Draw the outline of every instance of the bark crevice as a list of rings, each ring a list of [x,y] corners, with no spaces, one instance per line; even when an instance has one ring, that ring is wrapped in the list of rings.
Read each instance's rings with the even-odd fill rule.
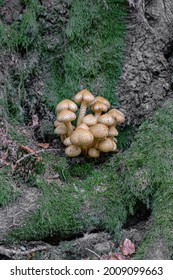
[[[117,92],[119,96],[121,107],[125,112],[127,117],[127,124],[140,124],[143,119],[148,118],[155,108],[158,107],[161,102],[172,95],[171,84],[171,68],[168,59],[172,52],[173,20],[173,2],[169,0],[155,0],[151,1],[143,1],[144,5],[131,10],[131,13],[126,37],[125,56],[122,75],[119,84],[117,88]]]

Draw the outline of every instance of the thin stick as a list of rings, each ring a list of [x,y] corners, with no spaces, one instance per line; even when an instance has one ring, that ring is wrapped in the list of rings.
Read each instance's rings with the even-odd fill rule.
[[[100,256],[96,253],[90,249],[89,248],[85,248],[85,249],[93,254],[101,260],[101,256]]]
[[[22,161],[30,156],[39,154],[40,153],[47,152],[56,151],[60,151],[60,149],[45,149],[47,150],[43,149],[35,152],[34,151],[30,153],[25,155],[18,160],[16,161],[16,165],[20,163]]]

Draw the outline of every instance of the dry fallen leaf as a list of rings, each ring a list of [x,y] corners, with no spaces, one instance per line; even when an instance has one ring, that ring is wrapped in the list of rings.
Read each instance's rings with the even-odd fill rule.
[[[123,255],[120,253],[116,253],[111,256],[111,260],[124,260]]]
[[[37,144],[39,148],[40,147],[46,149],[50,146],[49,145],[48,143],[39,143]]]
[[[123,255],[126,256],[133,254],[135,251],[135,246],[130,240],[126,238],[124,241],[123,245],[121,246],[121,250]]]
[[[109,259],[112,260],[119,260],[116,255],[116,254],[112,255],[111,255]]]

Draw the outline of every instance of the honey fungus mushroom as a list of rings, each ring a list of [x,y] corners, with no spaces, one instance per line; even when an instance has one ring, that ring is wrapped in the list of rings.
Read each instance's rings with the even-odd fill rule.
[[[84,149],[86,149],[87,146],[91,144],[94,138],[92,134],[89,130],[81,128],[76,128],[75,132],[74,130],[73,132],[71,136],[70,135],[70,140],[72,144],[80,147]]]
[[[108,127],[106,125],[102,124],[99,124],[98,122],[98,124],[91,126],[90,129],[91,132],[94,137],[100,139],[104,138],[108,136]]]
[[[67,128],[65,124],[60,122],[59,123],[56,127],[54,131],[55,134],[59,135],[62,142],[63,142],[66,137],[67,133]]]
[[[86,113],[87,107],[87,105],[91,104],[95,99],[95,98],[92,94],[92,93],[85,89],[82,90],[75,95],[74,100],[77,103],[81,103],[80,110],[77,122],[77,126],[79,126],[81,124],[82,120],[84,117]]]
[[[114,108],[115,109],[112,109],[106,113],[108,114],[114,118],[117,124],[121,124],[125,122],[125,117],[123,113],[119,110]]]
[[[55,111],[57,114],[63,110],[65,110],[63,109],[69,110],[73,112],[76,112],[78,109],[77,105],[75,103],[69,99],[66,99],[57,104]]]
[[[98,120],[99,116],[103,113],[101,112],[106,112],[108,110],[106,105],[99,101],[95,102],[91,107],[91,109],[95,114],[95,118],[97,118]]]
[[[88,153],[89,157],[96,158],[98,158],[100,155],[100,151],[98,149],[94,148],[89,148]]]
[[[62,123],[60,122],[56,119],[54,122],[54,126],[56,127],[60,125]]]
[[[112,140],[108,138],[105,139],[100,141],[99,140],[98,148],[99,150],[106,153],[108,152],[115,151],[117,148],[116,143]]]
[[[70,136],[71,135],[73,131],[73,127],[71,123],[72,121],[76,119],[76,115],[71,111],[66,109],[63,109],[58,115],[57,120],[64,123],[66,125],[67,129],[67,136]]]
[[[83,89],[75,95],[74,102],[69,99],[66,99],[57,104],[56,109],[57,118],[54,122],[55,130],[55,134],[59,135],[63,143],[66,147],[65,150],[65,154],[70,157],[75,157],[79,155],[83,152],[87,155],[92,158],[96,158],[100,156],[101,152],[109,152],[116,151],[117,147],[116,143],[117,143],[116,137],[118,134],[116,127],[117,124],[121,124],[125,121],[125,117],[123,113],[117,109],[110,109],[110,104],[108,100],[101,96],[94,97],[87,89]],[[72,123],[76,118],[76,112],[78,108],[76,103],[81,103],[78,117],[76,127],[73,126]],[[87,108],[89,107],[93,113],[86,114]]]
[[[71,145],[72,144],[70,138],[71,137],[67,137],[63,142],[64,145],[67,146]]]
[[[85,123],[81,123],[78,127],[79,128],[81,128],[89,130],[89,128]]]
[[[98,118],[102,113],[103,112],[107,112],[110,107],[110,102],[108,100],[101,96],[97,96],[95,99],[95,100],[91,105],[91,109],[94,113],[95,111],[95,116],[98,120]]]
[[[108,113],[101,115],[98,119],[98,123],[101,123],[106,125],[107,126],[111,126],[115,124],[115,119],[109,114]]]
[[[114,137],[118,136],[118,132],[116,128],[114,126],[110,126],[108,132],[108,138],[112,139],[113,141]]]
[[[87,115],[82,119],[82,123],[86,124],[88,127],[96,124],[97,123],[97,119],[91,114],[88,115]]]
[[[103,104],[107,106],[107,111],[110,107],[110,102],[108,100],[101,96],[97,96],[95,99],[96,102],[99,101],[103,103]]]
[[[81,148],[77,146],[73,145],[69,145],[65,150],[65,154],[69,157],[75,157],[79,155],[80,155],[81,151]]]
[[[94,137],[94,141],[92,143],[92,147],[96,148],[98,143],[98,140],[106,138],[108,135],[108,127],[106,125],[99,123],[98,124],[91,126],[90,129],[91,132]]]

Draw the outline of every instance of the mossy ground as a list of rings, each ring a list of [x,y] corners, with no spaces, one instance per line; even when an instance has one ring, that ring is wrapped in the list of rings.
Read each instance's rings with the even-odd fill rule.
[[[9,172],[8,168],[3,168],[3,170],[0,169],[0,176],[1,180],[0,185],[0,207],[7,205],[7,204],[12,202],[15,201],[16,197],[20,194],[19,190],[16,190],[15,184],[11,178],[10,177],[8,172]]]
[[[97,160],[93,161],[81,158],[73,160],[63,157],[56,159],[56,155],[49,157],[49,162],[52,161],[52,168],[49,173],[55,174],[59,174],[60,183],[50,182],[46,183],[45,177],[40,174],[35,177],[34,184],[38,186],[43,192],[40,202],[40,206],[26,226],[12,234],[13,238],[21,239],[44,238],[48,233],[52,234],[56,232],[59,236],[68,236],[69,234],[82,232],[91,231],[95,228],[105,229],[112,233],[116,238],[120,238],[120,231],[121,227],[130,214],[135,215],[138,204],[144,205],[152,211],[151,217],[153,222],[151,232],[147,234],[147,237],[137,254],[141,258],[150,242],[154,240],[156,235],[159,231],[166,245],[170,250],[173,246],[172,231],[172,214],[173,209],[172,194],[172,154],[173,156],[172,136],[173,128],[171,120],[173,111],[173,101],[166,103],[163,108],[157,110],[153,116],[142,124],[131,145],[128,149],[123,152],[109,156],[101,163]]]

